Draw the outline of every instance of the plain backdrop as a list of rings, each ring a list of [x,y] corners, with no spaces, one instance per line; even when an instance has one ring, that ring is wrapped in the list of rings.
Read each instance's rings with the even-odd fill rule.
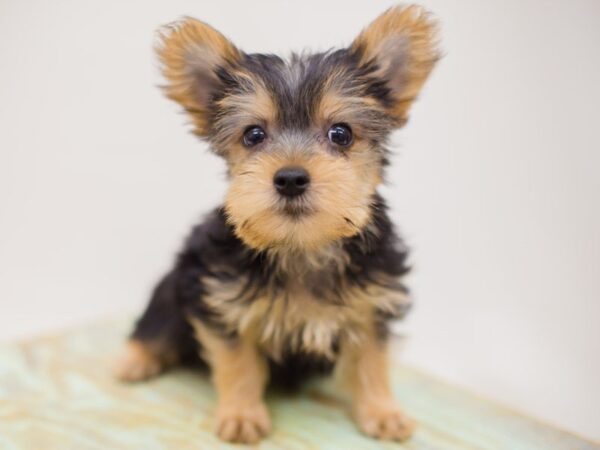
[[[440,0],[423,2],[441,19],[444,56],[424,90],[407,127],[393,136],[396,152],[384,192],[392,205],[392,214],[413,249],[414,274],[409,279],[417,305],[402,331],[409,336],[404,357],[407,362],[536,417],[595,439],[600,439],[600,50],[600,1],[528,1]],[[246,51],[284,52],[347,45],[360,29],[392,3],[385,1],[128,1],[124,2],[0,0],[0,339],[11,339],[65,328],[101,317],[138,312],[144,305],[153,282],[167,267],[190,225],[222,200],[225,187],[224,164],[191,135],[184,115],[158,92],[160,80],[152,47],[157,26],[189,14],[213,24]]]

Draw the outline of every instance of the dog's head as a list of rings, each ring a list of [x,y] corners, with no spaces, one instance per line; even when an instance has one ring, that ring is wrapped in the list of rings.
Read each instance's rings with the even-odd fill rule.
[[[243,53],[213,28],[194,19],[186,19],[167,27],[158,49],[167,83],[165,89],[168,96],[182,105],[193,120],[196,134],[208,141],[214,151],[226,159],[231,180],[225,206],[228,218],[240,239],[253,248],[317,249],[339,239],[357,234],[369,223],[372,201],[386,162],[385,142],[389,133],[406,122],[409,108],[436,62],[435,27],[428,14],[417,6],[391,8],[378,18],[360,34],[348,48],[311,55],[292,56],[288,61],[272,55]]]

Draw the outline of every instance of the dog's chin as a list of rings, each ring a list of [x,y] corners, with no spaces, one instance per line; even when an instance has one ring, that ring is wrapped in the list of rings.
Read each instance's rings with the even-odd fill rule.
[[[310,198],[299,197],[288,199],[280,198],[268,205],[264,205],[261,209],[258,201],[253,202],[246,198],[244,202],[226,202],[226,209],[228,220],[234,227],[235,234],[247,245],[256,250],[294,251],[311,252],[326,248],[331,244],[342,239],[359,233],[366,223],[369,215],[367,207],[361,208],[357,207],[349,208],[345,205],[340,203],[325,205]]]
[[[278,252],[282,251],[301,252],[306,252],[310,253],[324,249],[334,242],[357,233],[358,231],[355,226],[350,224],[343,218],[336,220],[328,214],[303,206],[289,205],[280,209],[260,213],[254,217],[250,218],[241,225],[235,228],[236,235],[244,241],[250,247],[260,251],[266,250]]]

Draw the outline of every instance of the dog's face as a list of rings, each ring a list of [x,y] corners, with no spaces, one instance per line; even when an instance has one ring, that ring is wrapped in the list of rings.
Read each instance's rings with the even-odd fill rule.
[[[168,27],[158,50],[168,83],[165,87],[168,96],[181,104],[193,120],[196,134],[209,141],[214,151],[226,158],[231,179],[225,206],[228,217],[239,237],[254,249],[317,249],[339,239],[359,233],[369,223],[372,198],[381,180],[386,158],[385,142],[389,133],[406,122],[409,108],[436,62],[435,28],[425,13],[418,7],[391,8],[363,31],[349,48],[306,56],[293,56],[287,61],[273,55],[247,54],[240,51],[216,30],[199,21],[188,19]]]

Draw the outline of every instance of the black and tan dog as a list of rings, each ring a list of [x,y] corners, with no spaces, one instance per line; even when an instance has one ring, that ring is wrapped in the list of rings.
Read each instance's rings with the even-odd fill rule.
[[[359,428],[375,438],[402,440],[410,435],[414,425],[395,404],[388,382],[386,348],[389,320],[400,318],[407,309],[406,289],[399,280],[406,272],[406,251],[387,216],[385,203],[377,193],[388,158],[386,140],[391,131],[405,125],[410,107],[437,60],[435,27],[429,15],[417,6],[391,8],[364,30],[348,48],[309,55],[293,55],[288,61],[272,55],[243,53],[212,27],[190,18],[167,27],[158,50],[167,82],[166,93],[189,113],[196,131],[228,165],[229,187],[225,202],[192,231],[172,270],[158,283],[148,307],[134,329],[117,373],[123,380],[144,380],[174,365],[199,357],[209,365],[219,397],[215,430],[224,441],[255,442],[268,433],[271,421],[262,396],[270,378],[292,383],[318,371],[335,371],[352,396],[352,411]]]

